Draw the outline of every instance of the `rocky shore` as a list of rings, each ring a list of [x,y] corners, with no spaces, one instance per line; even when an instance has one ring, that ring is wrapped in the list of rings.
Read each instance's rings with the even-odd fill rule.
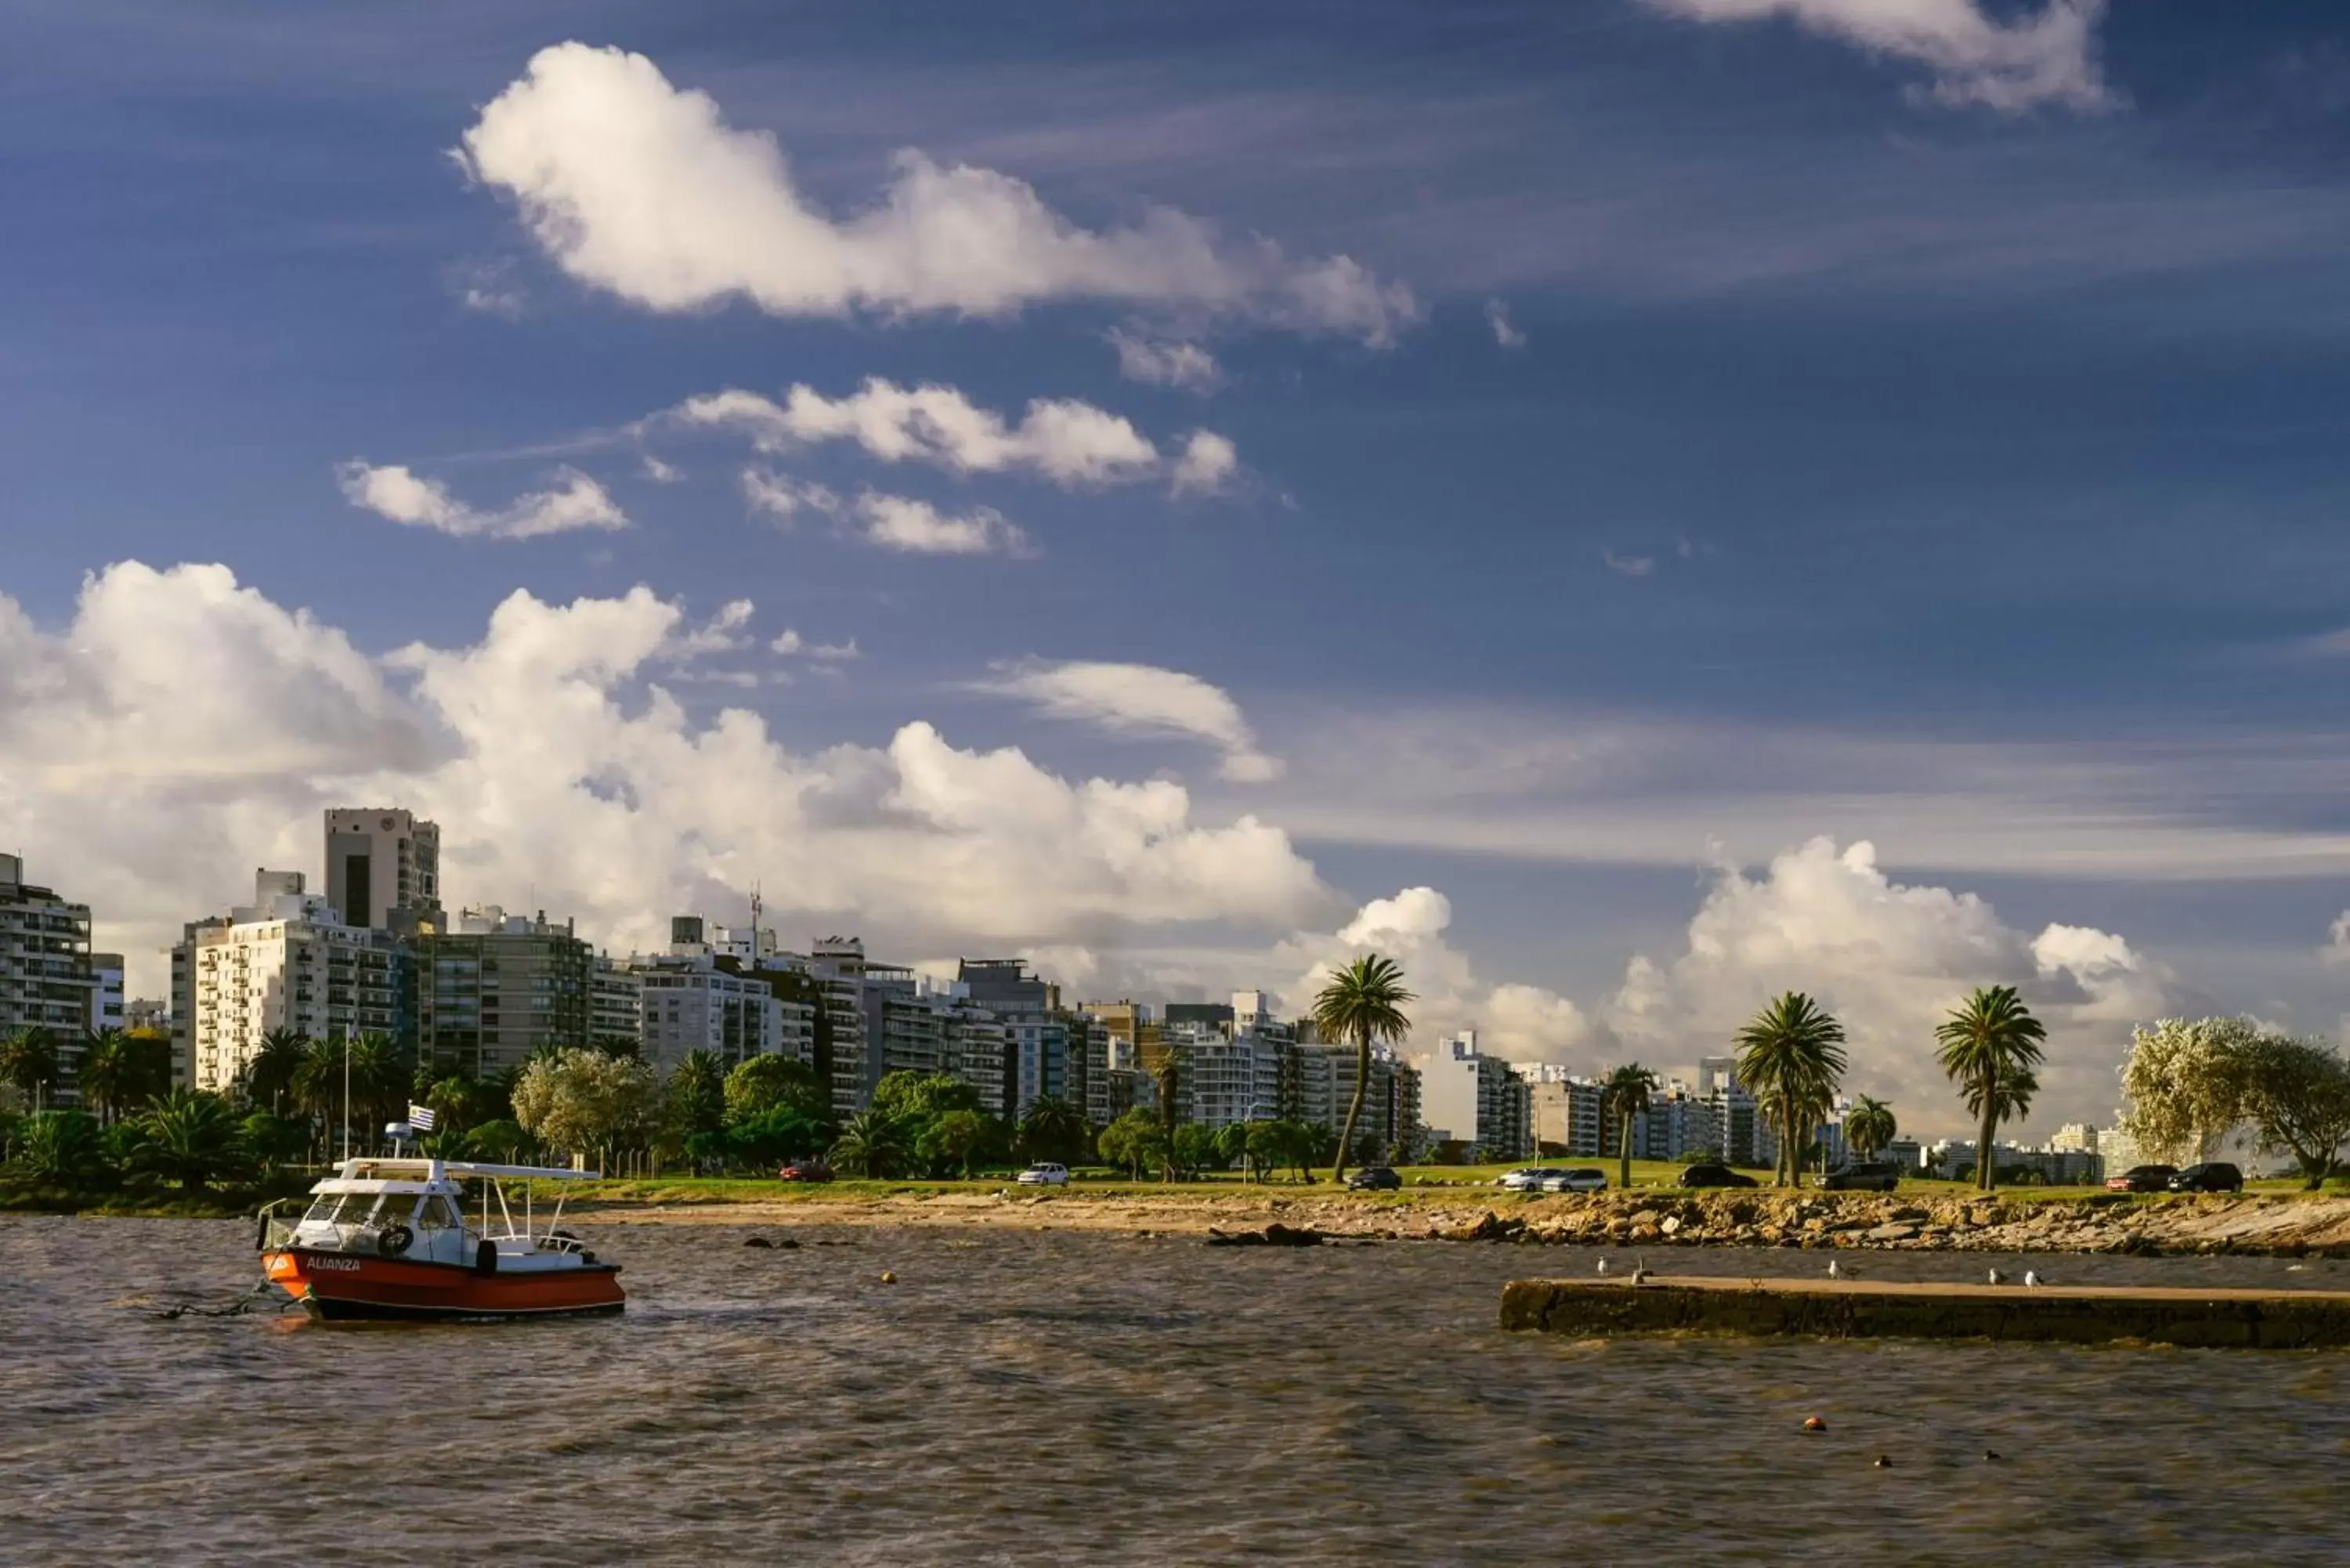
[[[768,1200],[675,1204],[607,1202],[589,1205],[601,1218],[629,1222],[788,1225],[943,1225],[1235,1236],[1273,1227],[1336,1240],[1435,1240],[1543,1245],[1721,1246],[2023,1252],[2214,1253],[2350,1257],[2350,1198],[2272,1194],[2216,1197],[2096,1195],[2068,1199],[1804,1192],[1638,1190],[1526,1199],[1482,1189],[1413,1193],[1397,1197],[1254,1189],[1092,1192],[1080,1188],[1054,1192],[918,1190],[860,1195],[817,1193]]]

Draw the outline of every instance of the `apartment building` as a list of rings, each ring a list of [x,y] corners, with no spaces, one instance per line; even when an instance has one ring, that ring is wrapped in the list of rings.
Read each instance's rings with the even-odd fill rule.
[[[705,956],[674,954],[635,961],[630,970],[639,987],[641,1052],[664,1075],[694,1050],[712,1051],[731,1066],[761,1054],[780,1054],[806,1063],[814,1063],[817,1005],[809,1001],[778,996],[769,980]]]
[[[1423,1113],[1432,1140],[1452,1139],[1469,1147],[1475,1158],[1488,1161],[1526,1158],[1534,1152],[1531,1101],[1527,1084],[1503,1061],[1480,1052],[1473,1029],[1440,1043],[1438,1050],[1418,1063],[1422,1077]]]
[[[440,925],[439,827],[402,808],[339,808],[327,810],[324,822],[327,899],[350,927],[404,930],[416,920]]]
[[[88,906],[70,901],[50,888],[27,883],[20,857],[0,854],[0,1035],[28,1027],[48,1030],[60,1054],[62,1083],[44,1087],[41,1097],[49,1104],[75,1104],[72,1078],[85,1033],[96,1014],[98,983],[92,974],[91,917]],[[120,958],[115,959],[114,1002],[119,1015],[120,998]]]
[[[410,957],[388,931],[346,924],[328,898],[307,891],[301,872],[258,870],[253,903],[190,925],[173,954],[175,1048],[184,1042],[186,1081],[201,1090],[225,1091],[236,1081],[270,1032],[285,1030],[313,1039],[380,1033],[404,1045],[413,1039],[415,1024],[407,1005],[411,984]]]
[[[441,1071],[462,1071],[484,1079],[519,1067],[543,1048],[589,1044],[594,951],[568,923],[551,923],[541,910],[531,916],[509,915],[499,906],[464,909],[444,930],[421,922],[412,939],[419,1055]]]
[[[598,1044],[626,1039],[643,1044],[642,978],[629,965],[599,953],[591,961],[589,975],[589,1038]]]

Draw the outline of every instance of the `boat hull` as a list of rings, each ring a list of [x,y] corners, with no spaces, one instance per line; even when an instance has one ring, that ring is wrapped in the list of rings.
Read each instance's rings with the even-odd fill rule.
[[[265,1275],[315,1316],[328,1320],[432,1320],[532,1317],[619,1313],[626,1304],[616,1265],[593,1263],[556,1269],[512,1270],[484,1274],[459,1265],[285,1247],[262,1254]]]

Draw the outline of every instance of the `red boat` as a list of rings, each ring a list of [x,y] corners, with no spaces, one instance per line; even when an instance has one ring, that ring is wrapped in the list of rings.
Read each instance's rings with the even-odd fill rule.
[[[314,1315],[327,1320],[495,1318],[619,1312],[626,1303],[616,1264],[602,1262],[576,1237],[556,1228],[563,1207],[559,1200],[543,1230],[536,1226],[527,1192],[520,1222],[511,1212],[503,1180],[594,1180],[596,1172],[412,1158],[354,1158],[313,1188],[311,1206],[296,1220],[264,1211],[259,1243],[265,1274]],[[478,1223],[466,1220],[464,1181],[479,1181]]]

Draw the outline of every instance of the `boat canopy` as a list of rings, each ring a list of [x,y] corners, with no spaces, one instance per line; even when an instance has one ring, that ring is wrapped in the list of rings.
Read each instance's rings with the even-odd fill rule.
[[[486,1178],[497,1179],[600,1180],[600,1172],[568,1168],[494,1164],[416,1158],[358,1158],[343,1161],[338,1179],[344,1180],[441,1181]]]

